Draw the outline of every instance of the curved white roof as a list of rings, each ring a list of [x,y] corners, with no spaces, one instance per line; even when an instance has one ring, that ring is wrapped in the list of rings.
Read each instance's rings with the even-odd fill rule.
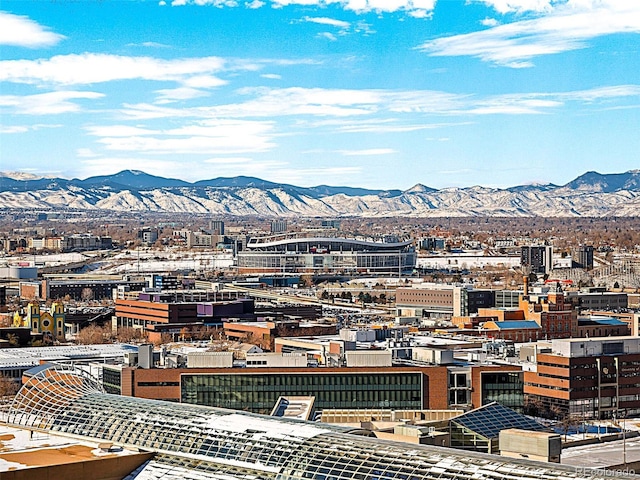
[[[319,243],[317,244],[334,243],[349,244],[369,247],[374,248],[401,248],[412,244],[411,240],[400,242],[385,242],[352,238],[328,237],[265,237],[261,238],[257,237],[250,240],[245,247],[250,248],[263,248],[296,243]]]

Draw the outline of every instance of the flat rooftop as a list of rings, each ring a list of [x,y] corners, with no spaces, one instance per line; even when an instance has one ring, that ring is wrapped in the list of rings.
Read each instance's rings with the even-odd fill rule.
[[[640,437],[635,437],[625,441],[621,440],[582,446],[563,448],[561,456],[561,464],[570,466],[592,468],[597,469],[624,464],[623,444],[626,444],[626,462],[630,464],[640,462]]]
[[[94,443],[86,441],[81,441],[73,438],[6,426],[0,423],[0,477],[3,477],[2,472],[18,471],[33,468],[75,463],[126,456],[139,455],[138,451],[116,447],[109,443]]]

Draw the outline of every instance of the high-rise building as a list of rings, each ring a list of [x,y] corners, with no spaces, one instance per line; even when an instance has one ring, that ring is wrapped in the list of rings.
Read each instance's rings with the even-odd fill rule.
[[[225,226],[224,221],[218,220],[211,220],[209,223],[210,233],[213,235],[224,235],[225,233]]]
[[[287,231],[287,221],[285,220],[272,220],[271,223],[270,229],[271,233],[282,233]]]
[[[594,265],[594,246],[582,245],[578,248],[577,255],[577,267],[589,270],[593,269]]]
[[[553,247],[546,245],[530,245],[521,247],[521,266],[528,269],[531,273],[540,274],[549,274],[552,269],[552,261]]]

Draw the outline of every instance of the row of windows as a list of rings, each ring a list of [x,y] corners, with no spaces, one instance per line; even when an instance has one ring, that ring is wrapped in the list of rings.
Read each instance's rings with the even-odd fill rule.
[[[373,253],[363,254],[328,254],[321,257],[312,254],[306,255],[284,256],[280,254],[256,253],[246,253],[238,256],[238,267],[243,268],[289,268],[293,267],[306,268],[322,267],[335,268],[398,268],[399,264],[404,268],[413,268],[415,264],[415,253],[389,253],[377,254]]]
[[[545,389],[550,390],[566,391],[566,392],[570,391],[570,389],[556,386],[541,384],[529,382],[525,383],[525,387],[533,387]]]
[[[418,373],[371,373],[369,374],[319,374],[315,375],[303,374],[266,374],[256,375],[234,374],[225,374],[215,375],[203,374],[183,375],[183,382],[198,387],[203,386],[214,386],[222,388],[252,387],[277,386],[318,386],[347,387],[360,385],[369,387],[379,385],[391,385],[395,387],[405,385],[421,386],[422,374]]]
[[[258,376],[248,375],[184,375],[182,379],[181,402],[237,409],[245,409],[261,413],[269,412],[279,397],[286,395],[315,396],[315,405],[317,409],[332,408],[367,408],[418,409],[423,408],[421,374],[380,374],[320,376],[300,375],[277,376],[273,375]]]

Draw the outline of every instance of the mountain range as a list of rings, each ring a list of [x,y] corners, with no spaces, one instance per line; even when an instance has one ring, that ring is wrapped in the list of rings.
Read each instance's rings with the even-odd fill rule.
[[[222,215],[307,216],[352,216],[369,217],[392,216],[432,217],[455,216],[545,216],[549,217],[584,216],[600,217],[611,216],[640,216],[640,169],[611,175],[589,171],[563,186],[548,184],[522,185],[504,189],[481,187],[435,189],[419,184],[407,190],[375,190],[360,188],[327,186],[303,187],[266,181],[258,178],[241,176],[189,182],[156,176],[134,170],[126,170],[116,174],[79,179],[46,178],[22,173],[0,172],[0,208],[27,209],[74,209],[124,211],[208,213]]]

